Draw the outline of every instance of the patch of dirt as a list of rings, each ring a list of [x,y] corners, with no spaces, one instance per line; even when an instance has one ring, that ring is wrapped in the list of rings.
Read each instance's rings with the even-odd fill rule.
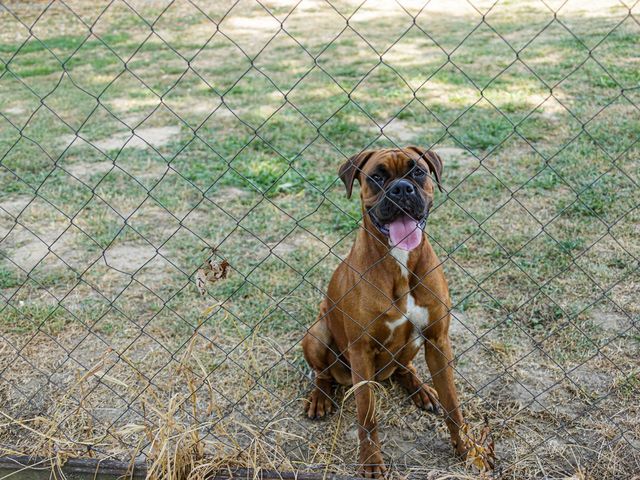
[[[294,252],[303,244],[299,240],[294,237],[289,241],[284,240],[279,242],[273,242],[267,245],[275,255],[281,256],[285,256]]]
[[[232,112],[226,108],[219,108],[219,104],[207,104],[206,102],[202,102],[196,98],[188,98],[190,99],[185,99],[182,103],[185,108],[189,108],[190,113],[205,113],[210,114],[215,111],[219,116],[219,118],[235,118]]]
[[[145,115],[141,114],[130,114],[118,119],[120,120],[120,121],[132,127],[136,126],[139,123],[145,119]]]
[[[34,268],[49,252],[49,247],[43,242],[22,227],[18,225],[12,231],[4,240],[0,242],[0,246],[8,257],[9,261],[5,260],[8,264],[16,265],[23,270],[28,272]]]
[[[4,215],[4,211],[15,218],[26,206],[34,197],[28,196],[19,196],[7,199],[0,202],[0,215]]]
[[[451,336],[461,336],[465,335],[468,331],[467,322],[468,324],[469,320],[464,312],[457,310],[453,309],[451,312],[451,321],[449,331]]]
[[[240,188],[236,187],[228,186],[230,187],[224,187],[216,190],[215,195],[216,198],[223,198],[227,200],[233,200],[249,196],[249,192]]]
[[[87,236],[75,227],[71,227],[54,243],[51,246],[51,251],[65,263],[57,265],[68,269],[67,265],[81,272],[98,259],[100,255],[96,248],[91,249],[87,248]]]
[[[435,152],[442,157],[443,162],[446,167],[449,162],[453,162],[456,164],[463,166],[473,165],[477,165],[478,161],[471,153],[464,149],[455,147],[439,147],[434,149]]]
[[[589,394],[599,397],[607,394],[611,389],[614,378],[609,372],[605,372],[599,364],[596,369],[589,361],[572,370],[571,373],[567,376],[581,388],[587,390]]]
[[[631,320],[628,318],[618,313],[601,310],[593,310],[590,315],[591,318],[594,324],[599,327],[604,331],[608,333],[619,333],[627,329],[631,326]]]
[[[111,99],[107,102],[112,109],[121,112],[128,112],[133,109],[136,109],[142,107],[157,106],[160,102],[160,98],[149,96],[151,97],[137,98],[128,97],[120,98],[115,98]]]
[[[78,179],[84,181],[89,179],[93,174],[103,174],[108,172],[113,167],[113,163],[110,161],[105,161],[103,162],[79,162],[64,166],[65,170]]]
[[[13,107],[11,107],[4,109],[4,112],[10,114],[19,115],[23,113],[25,113],[26,110],[24,108],[17,106]]]
[[[469,152],[463,149],[454,147],[438,147],[434,149],[441,157],[443,162],[446,180],[446,171],[449,169],[455,169],[457,176],[463,178],[470,174],[480,166],[480,161]]]
[[[505,396],[519,403],[532,411],[538,412],[543,411],[551,405],[547,400],[554,391],[563,387],[557,383],[560,381],[554,377],[556,376],[547,368],[539,365],[534,368],[520,368],[515,376],[516,381],[513,382]]]
[[[171,142],[180,132],[180,126],[164,126],[162,127],[150,127],[134,128],[135,135],[128,131],[118,133],[106,138],[89,142],[79,138],[74,135],[65,135],[60,137],[60,140],[63,145],[80,144],[91,145],[105,152],[112,150],[119,150],[123,148],[127,148],[146,149],[150,147],[158,148]]]
[[[180,131],[180,127],[174,126],[166,126],[164,127],[157,127],[139,128],[135,130],[135,135],[133,136],[128,132],[114,135],[108,138],[94,142],[93,145],[103,151],[114,150],[118,150],[122,148],[132,148],[145,149],[151,146],[156,148],[168,144],[172,139],[178,135]]]
[[[111,245],[104,253],[104,255],[107,265],[122,272],[132,274],[141,268],[157,254],[154,248],[150,245],[128,244]]]
[[[56,222],[40,221],[36,223],[25,223],[33,232],[37,232],[39,238],[21,225],[8,224],[3,226],[0,218],[0,235],[6,235],[11,230],[10,234],[0,243],[0,247],[8,258],[5,262],[12,267],[16,266],[27,272],[40,263],[41,267],[49,269],[68,268],[63,261],[80,269],[84,266],[86,267],[90,259],[95,260],[95,255],[84,249],[85,245],[81,242],[85,239],[83,235],[75,234],[73,227],[67,231],[68,223],[60,221]],[[41,262],[46,257],[45,262]]]
[[[415,125],[399,119],[395,119],[389,124],[383,128],[384,135],[392,141],[400,146],[405,143],[411,142],[425,134],[424,130]]]
[[[221,31],[233,38],[235,42],[242,46],[249,54],[256,53],[265,45],[266,41],[274,35],[280,27],[278,22],[274,17],[261,16],[230,16],[223,21],[220,25]]]
[[[298,269],[304,268],[303,264],[298,262],[299,258],[311,256],[319,260],[329,254],[330,247],[321,240],[322,237],[318,238],[301,228],[297,228],[283,238],[267,243],[267,248],[275,255],[292,267]]]

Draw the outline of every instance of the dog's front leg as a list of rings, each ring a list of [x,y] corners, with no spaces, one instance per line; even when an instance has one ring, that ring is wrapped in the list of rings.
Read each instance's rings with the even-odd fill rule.
[[[375,376],[375,360],[374,353],[367,334],[363,334],[362,338],[349,346],[349,352],[357,411],[358,421],[359,447],[359,462],[361,466],[360,473],[366,478],[382,478],[386,470],[383,462],[377,430],[375,397],[372,387],[372,382]]]
[[[454,381],[453,362],[453,354],[448,333],[450,318],[449,309],[442,305],[429,310],[429,326],[426,331],[426,362],[430,371],[436,391],[445,414],[445,421],[450,432],[452,443],[458,454],[465,456],[465,446],[460,436],[460,429],[464,422],[463,416],[460,408]]]

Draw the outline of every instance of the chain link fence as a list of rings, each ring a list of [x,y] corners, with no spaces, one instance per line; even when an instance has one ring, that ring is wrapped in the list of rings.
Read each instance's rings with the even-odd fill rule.
[[[4,456],[26,455],[63,462],[73,457],[146,463],[150,478],[197,478],[237,467],[260,471],[355,475],[357,454],[354,402],[343,389],[336,394],[337,413],[322,423],[308,420],[302,407],[313,382],[299,343],[315,319],[331,273],[347,254],[362,220],[358,201],[347,199],[336,172],[344,160],[365,149],[417,145],[437,151],[444,161],[443,180],[426,231],[445,269],[453,300],[451,335],[455,356],[456,383],[471,436],[488,424],[495,445],[496,471],[454,457],[442,417],[422,413],[393,382],[383,384],[377,405],[383,452],[392,476],[466,478],[472,474],[510,478],[632,478],[640,469],[638,211],[640,101],[640,9],[635,2],[351,0],[126,1],[0,1],[0,448]],[[415,363],[423,378],[430,379],[420,355]]]

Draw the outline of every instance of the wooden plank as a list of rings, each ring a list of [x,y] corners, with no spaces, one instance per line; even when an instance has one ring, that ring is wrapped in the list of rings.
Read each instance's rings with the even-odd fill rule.
[[[146,465],[142,463],[132,463],[113,460],[100,460],[89,458],[74,458],[66,461],[61,470],[65,473],[79,473],[109,475],[128,479],[145,478],[147,471]],[[321,472],[281,472],[266,470],[255,471],[251,469],[241,468],[231,468],[221,470],[210,475],[208,480],[239,480],[243,479],[250,480],[358,480],[359,477],[325,474]],[[50,459],[42,457],[16,456],[2,456],[0,460],[0,468],[15,470],[27,469],[32,470],[48,471],[56,466]]]

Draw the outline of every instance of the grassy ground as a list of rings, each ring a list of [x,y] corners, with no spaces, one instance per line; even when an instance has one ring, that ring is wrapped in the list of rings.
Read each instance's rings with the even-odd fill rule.
[[[571,2],[564,6],[531,1],[504,1],[491,9],[483,2],[384,2],[292,2],[132,2],[139,15],[123,3],[77,1],[53,4],[41,15],[46,2],[8,2],[0,12],[0,399],[0,446],[3,452],[124,457],[140,451],[161,467],[173,462],[199,465],[197,471],[232,465],[353,473],[356,443],[353,402],[347,400],[341,413],[323,423],[311,423],[302,415],[302,401],[311,384],[298,342],[312,321],[331,272],[349,249],[360,218],[357,200],[348,201],[335,173],[344,159],[366,147],[417,144],[438,149],[444,160],[444,186],[427,231],[445,266],[455,307],[452,337],[457,357],[457,380],[468,421],[476,427],[487,417],[493,429],[500,469],[505,478],[629,478],[640,468],[639,345],[638,205],[640,102],[640,10],[611,1]],[[381,423],[385,454],[396,476],[423,471],[463,476],[475,473],[452,456],[441,420],[417,412],[394,385],[385,385]],[[193,277],[212,246],[232,267],[228,279],[209,286],[207,297],[199,297]]]

